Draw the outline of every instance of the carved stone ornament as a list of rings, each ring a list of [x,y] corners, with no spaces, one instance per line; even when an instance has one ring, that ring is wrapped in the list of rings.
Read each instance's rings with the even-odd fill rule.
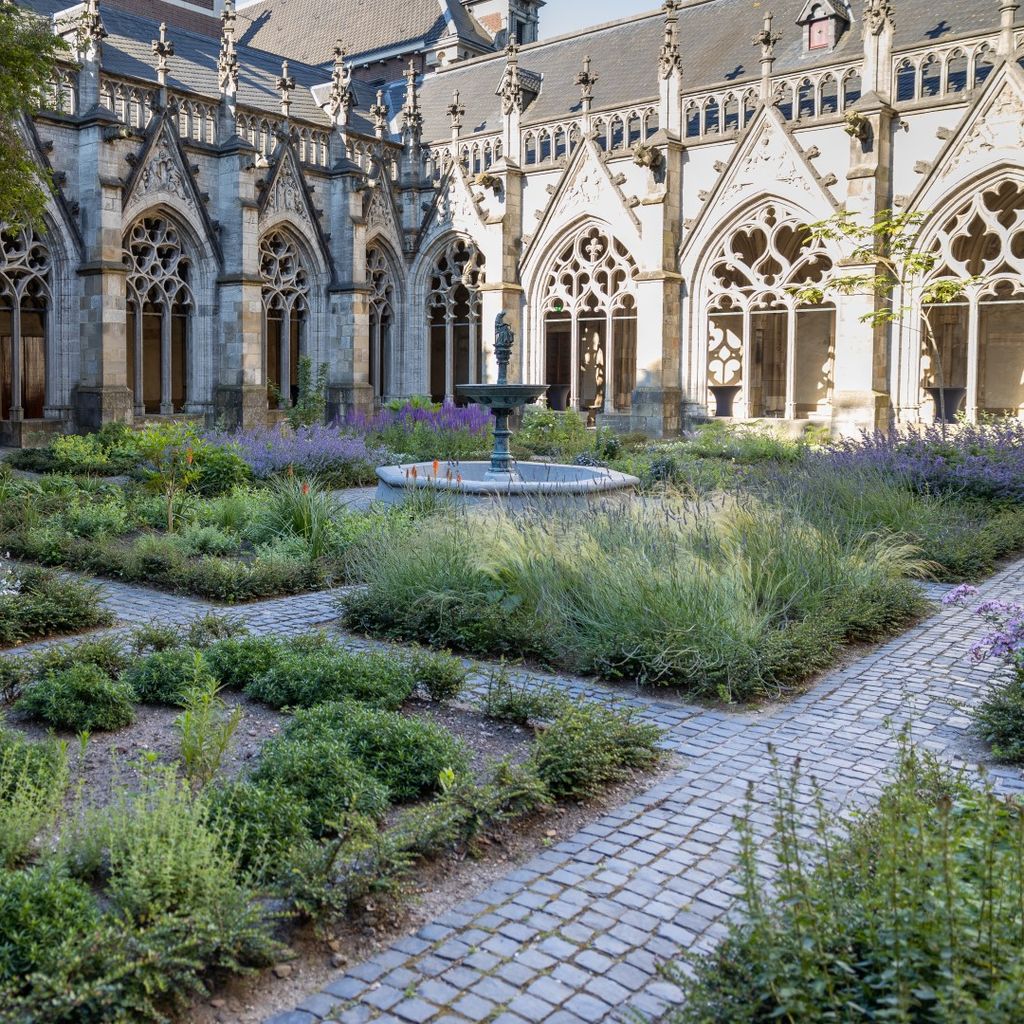
[[[888,22],[890,26],[894,23],[892,7],[890,0],[865,0],[864,16],[864,31],[869,34],[874,35],[880,34]]]
[[[180,200],[189,210],[196,212],[196,206],[193,191],[186,179],[177,153],[172,147],[165,135],[161,134],[139,174],[131,198],[148,197],[158,194],[168,195]]]
[[[870,121],[856,110],[849,110],[845,116],[844,131],[852,137],[862,141],[866,140],[868,136],[870,128]]]
[[[645,167],[653,171],[660,169],[664,162],[664,156],[660,150],[655,147],[641,141],[634,147],[633,154],[634,163],[638,166]]]
[[[285,157],[280,168],[271,185],[263,215],[288,214],[305,223],[310,223],[311,219],[304,192],[290,159]]]

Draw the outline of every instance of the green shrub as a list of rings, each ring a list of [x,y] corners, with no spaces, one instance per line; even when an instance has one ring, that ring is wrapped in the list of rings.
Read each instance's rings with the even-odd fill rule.
[[[349,697],[385,708],[398,708],[409,698],[416,684],[413,672],[404,660],[388,653],[349,652],[336,646],[318,650],[287,649],[267,670],[245,686],[246,694],[273,707],[308,707],[326,701],[334,701]]]
[[[215,612],[209,612],[192,620],[189,624],[185,634],[188,645],[196,648],[204,649],[217,642],[246,634],[246,626],[240,619]]]
[[[29,686],[15,705],[17,711],[58,728],[77,732],[90,731],[114,731],[130,724],[134,720],[133,689],[125,680],[113,680],[98,666],[86,664],[79,664],[63,670],[51,673]]]
[[[0,646],[8,646],[39,638],[79,631],[111,623],[114,617],[102,605],[98,587],[82,581],[60,577],[50,571],[36,568],[22,568],[12,573],[6,573],[0,583]]]
[[[313,740],[326,735],[341,742],[352,757],[385,785],[395,801],[411,801],[438,790],[442,773],[449,770],[458,778],[468,773],[469,759],[467,748],[444,728],[426,720],[371,708],[351,702],[330,702],[299,711],[287,728],[286,735],[289,740]]]
[[[114,498],[98,503],[76,503],[66,510],[62,518],[68,530],[76,536],[87,538],[95,538],[103,536],[119,536],[129,529],[127,509],[122,501]]]
[[[181,539],[186,552],[191,555],[226,555],[238,551],[240,540],[223,532],[212,526],[196,526],[192,525],[181,533]]]
[[[1013,677],[991,686],[978,704],[971,708],[971,715],[977,732],[990,746],[994,757],[1000,761],[1010,763],[1024,763],[1024,672],[1017,670]]]
[[[484,713],[492,718],[526,726],[533,722],[553,719],[567,704],[568,699],[565,693],[551,684],[537,686],[525,679],[518,683],[513,682],[506,668],[503,664],[498,671],[491,673],[481,703]]]
[[[524,412],[523,423],[514,440],[517,447],[535,455],[554,457],[562,461],[569,462],[583,451],[594,447],[583,416],[573,410],[557,412],[550,409],[528,408]]]
[[[275,947],[270,935],[268,920],[234,857],[229,853],[225,835],[212,823],[206,802],[170,771],[161,770],[146,778],[143,789],[136,793],[122,792],[111,805],[90,813],[76,832],[65,839],[64,854],[73,871],[84,877],[103,877],[105,895],[126,920],[140,926],[169,917],[188,924],[200,946],[201,961],[207,968],[236,970],[245,965],[264,963]]]
[[[194,484],[196,492],[207,497],[215,497],[229,493],[234,489],[249,482],[252,477],[251,471],[246,463],[232,446],[224,445],[203,444],[196,449],[194,456],[197,472]]]
[[[33,676],[40,677],[50,672],[59,672],[81,664],[96,666],[113,678],[119,678],[133,661],[120,637],[112,635],[71,644],[54,645],[32,656]]]
[[[225,837],[228,848],[244,870],[251,872],[259,878],[276,877],[292,848],[308,836],[307,823],[313,818],[307,804],[297,796],[294,790],[282,785],[241,780],[209,788],[207,792],[212,822]]]
[[[540,734],[530,755],[530,761],[539,777],[556,798],[583,798],[595,795],[607,786],[622,780],[630,769],[646,769],[654,766],[659,759],[657,744],[662,732],[654,725],[637,722],[632,712],[606,708],[593,703],[564,707],[546,730]]]
[[[128,647],[136,656],[140,655],[171,650],[182,646],[184,641],[179,626],[161,622],[154,621],[134,627],[128,635]]]
[[[32,743],[0,729],[0,873],[25,858],[37,836],[45,829],[53,825],[60,809],[69,780],[66,744],[50,741]],[[3,944],[0,942],[0,976],[3,975]],[[0,935],[8,934],[0,929]]]
[[[285,642],[275,636],[263,636],[247,635],[217,641],[204,651],[204,656],[213,675],[228,689],[241,690],[265,674],[280,661],[287,649]]]
[[[304,826],[314,836],[334,833],[349,813],[356,812],[374,817],[381,817],[389,805],[389,795],[385,786],[368,772],[352,754],[344,737],[334,733],[315,735],[290,731],[264,744],[252,781],[258,786],[286,792],[304,812]]]
[[[176,648],[148,655],[126,672],[123,678],[137,701],[151,704],[181,705],[190,689],[195,687],[202,688],[215,682],[204,656],[193,648]]]
[[[740,828],[739,911],[726,939],[706,956],[689,956],[667,974],[683,991],[682,1003],[664,1017],[667,1024],[764,1024],[777,1021],[972,1021],[1014,1024],[1024,1003],[1024,977],[1020,969],[1021,936],[1024,931],[1024,819],[1016,802],[996,795],[988,785],[977,791],[927,758],[904,747],[894,781],[885,790],[877,808],[843,825],[821,799],[807,807],[797,774],[779,780],[768,849],[760,854],[774,866],[768,881],[750,823]]]
[[[458,697],[465,687],[468,679],[468,671],[459,659],[454,657],[448,652],[435,653],[424,651],[415,651],[410,660],[410,668],[416,685],[422,687],[433,701],[448,702]]]

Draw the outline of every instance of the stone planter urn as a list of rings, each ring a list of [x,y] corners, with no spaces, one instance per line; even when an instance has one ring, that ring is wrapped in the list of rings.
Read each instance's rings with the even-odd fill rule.
[[[710,390],[715,399],[716,404],[715,417],[729,418],[735,415],[733,411],[735,400],[742,389],[742,385],[712,385]]]
[[[963,387],[930,387],[925,389],[935,404],[935,421],[942,423],[954,423],[961,404],[966,396],[967,389]]]

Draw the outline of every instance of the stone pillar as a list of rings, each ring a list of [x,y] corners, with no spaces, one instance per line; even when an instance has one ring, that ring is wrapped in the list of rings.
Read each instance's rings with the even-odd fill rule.
[[[79,312],[81,351],[79,383],[73,394],[75,425],[80,429],[92,431],[109,422],[132,422],[132,406],[127,377],[126,301],[126,270],[123,263],[122,183],[114,140],[122,134],[113,113],[100,106],[99,74],[102,61],[102,40],[106,35],[95,0],[90,0],[81,18],[79,92],[82,117],[78,124],[77,147],[77,189],[84,256],[78,272],[82,279]]]
[[[847,209],[861,224],[872,224],[877,215],[891,206],[892,131],[896,115],[890,103],[892,51],[894,28],[889,0],[868,0],[863,23],[864,57],[863,97],[846,114],[846,130],[850,137],[851,156],[848,177]],[[887,429],[892,418],[888,379],[891,325],[873,326],[862,319],[881,308],[885,300],[870,292],[836,296],[837,309],[832,418],[833,431],[848,435],[862,430]],[[874,275],[879,271],[874,262],[859,266],[845,265],[840,269],[843,276]]]

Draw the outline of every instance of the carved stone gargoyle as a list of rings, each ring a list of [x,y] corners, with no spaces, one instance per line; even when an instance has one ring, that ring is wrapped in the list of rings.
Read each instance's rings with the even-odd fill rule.
[[[634,163],[639,166],[648,168],[653,171],[657,171],[662,165],[664,161],[664,156],[660,150],[643,142],[640,142],[634,147],[633,154]]]
[[[484,171],[477,174],[473,179],[472,184],[478,187],[491,190],[497,193],[501,186],[501,179],[495,175],[489,173]]]
[[[845,118],[844,130],[848,135],[861,141],[865,141],[868,137],[870,128],[870,121],[856,110],[851,110],[846,113]]]

